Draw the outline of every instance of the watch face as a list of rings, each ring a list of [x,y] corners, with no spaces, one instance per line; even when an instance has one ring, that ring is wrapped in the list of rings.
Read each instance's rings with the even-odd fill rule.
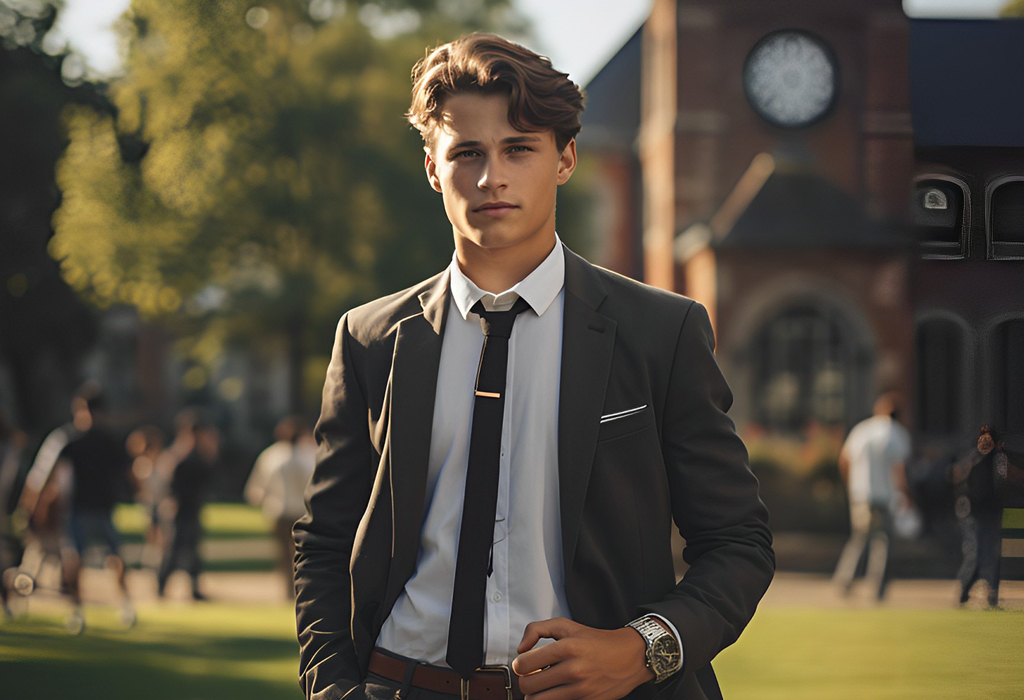
[[[651,650],[651,663],[652,669],[659,678],[664,674],[675,670],[679,663],[680,659],[680,651],[678,643],[671,634],[666,634],[654,641]]]
[[[743,76],[746,95],[753,108],[761,117],[778,126],[792,128],[807,126],[824,116],[833,104],[837,92],[838,78],[837,64],[829,47],[821,40],[808,33],[794,30],[783,30],[768,35],[758,42],[747,58]]]

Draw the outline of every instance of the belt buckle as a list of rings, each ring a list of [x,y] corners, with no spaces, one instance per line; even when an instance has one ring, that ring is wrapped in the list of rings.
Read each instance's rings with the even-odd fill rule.
[[[477,672],[489,673],[499,672],[503,675],[506,693],[506,700],[513,700],[512,683],[512,674],[508,665],[486,665],[477,668]],[[460,679],[460,700],[469,700],[470,684],[470,679]]]

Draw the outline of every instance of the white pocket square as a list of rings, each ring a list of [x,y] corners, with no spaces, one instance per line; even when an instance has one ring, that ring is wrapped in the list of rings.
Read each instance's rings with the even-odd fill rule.
[[[628,417],[641,412],[648,407],[646,404],[644,405],[618,412],[607,414],[600,417],[600,422],[601,424]]]

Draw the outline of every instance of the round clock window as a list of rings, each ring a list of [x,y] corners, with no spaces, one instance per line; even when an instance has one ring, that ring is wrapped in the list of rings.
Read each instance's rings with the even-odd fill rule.
[[[760,116],[776,126],[791,128],[804,127],[822,118],[831,108],[838,90],[838,67],[830,49],[823,41],[805,32],[794,30],[783,30],[767,35],[757,43],[747,58],[743,75],[745,92],[751,105]]]

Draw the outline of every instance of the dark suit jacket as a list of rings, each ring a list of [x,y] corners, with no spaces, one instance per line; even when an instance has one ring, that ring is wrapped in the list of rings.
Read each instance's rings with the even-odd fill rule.
[[[663,615],[678,627],[685,656],[683,669],[673,680],[639,687],[631,698],[668,697],[684,700],[721,697],[709,662],[718,652],[738,638],[773,576],[774,560],[766,514],[742,444],[725,412],[733,399],[713,356],[713,336],[706,311],[697,303],[595,267],[566,249],[564,316],[559,415],[559,485],[566,595],[574,621],[598,628],[616,628],[648,611]],[[324,390],[322,414],[317,428],[319,459],[307,493],[308,514],[296,524],[297,628],[301,648],[300,681],[308,699],[335,700],[344,696],[364,679],[377,634],[417,563],[438,366],[448,303],[447,272],[416,286],[348,312],[341,320]],[[684,556],[690,567],[677,584],[670,541],[673,518],[687,542]],[[643,412],[601,425],[600,416],[644,405]]]

